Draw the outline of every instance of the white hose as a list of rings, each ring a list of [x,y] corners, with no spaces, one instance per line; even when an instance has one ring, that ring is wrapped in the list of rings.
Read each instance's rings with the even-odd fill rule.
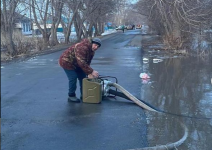
[[[187,138],[188,136],[188,129],[184,124],[180,122],[181,125],[184,129],[184,133],[183,137],[179,140],[173,143],[168,144],[164,145],[159,145],[151,147],[140,148],[132,149],[128,149],[131,150],[164,150],[175,149],[173,148],[177,149],[176,147],[180,146]]]
[[[173,149],[179,146],[187,139],[188,135],[188,129],[184,124],[180,122],[181,125],[184,129],[184,133],[183,137],[179,140],[173,143],[168,144],[164,145],[160,145],[152,147],[141,148],[133,149],[129,149],[132,150],[166,150]],[[115,87],[123,93],[130,99],[138,105],[144,109],[147,110],[156,112],[160,113],[162,113],[150,107],[144,103],[139,100],[131,94],[121,86],[115,83],[110,82],[109,85],[109,86],[113,86]]]
[[[120,90],[122,92],[129,98],[138,105],[144,109],[147,110],[156,112],[156,110],[150,107],[139,100],[135,97],[122,87],[119,85],[115,83],[111,83],[111,86],[113,86]]]

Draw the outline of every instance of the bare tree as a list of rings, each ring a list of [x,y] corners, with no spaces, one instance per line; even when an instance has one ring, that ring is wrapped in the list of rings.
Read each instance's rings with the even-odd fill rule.
[[[100,4],[97,10],[96,9],[96,13],[93,15],[93,19],[95,30],[95,36],[97,36],[101,35],[104,31],[105,22],[107,21],[106,18],[107,15],[113,13],[115,9],[116,5],[117,6],[115,1],[107,0],[101,0],[100,3]],[[96,19],[96,24],[95,22]]]
[[[164,42],[169,46],[176,49],[179,49],[184,46],[188,39],[195,34],[197,35],[201,31],[208,27],[206,23],[210,20],[212,13],[212,1],[208,0],[196,0],[192,1],[180,0],[141,0],[137,3],[136,8],[138,13],[145,15],[147,15],[149,19],[149,22],[151,22],[150,26],[154,28],[159,34],[163,35],[164,39]]]
[[[117,25],[124,25],[126,24],[125,20],[126,22],[126,17],[127,13],[126,13],[128,2],[128,0],[117,0],[116,3],[117,3],[115,8],[115,12],[116,12],[114,15],[114,23]]]
[[[104,31],[104,27],[107,21],[115,20],[117,19],[112,19],[112,16],[115,16],[116,12],[122,10],[117,8],[118,6],[125,8],[128,0],[67,0],[8,0],[2,0],[1,19],[1,30],[3,34],[7,39],[7,47],[11,54],[14,54],[15,48],[16,48],[12,39],[14,22],[14,14],[16,10],[18,3],[21,3],[23,6],[19,7],[20,11],[24,11],[26,16],[30,17],[35,22],[36,26],[41,33],[43,37],[43,43],[38,43],[43,46],[40,46],[43,48],[49,45],[58,45],[57,30],[60,23],[61,23],[65,37],[65,43],[69,43],[69,39],[71,32],[71,27],[75,27],[76,32],[78,41],[83,38],[92,37],[94,32],[94,36],[100,36]],[[122,11],[121,15],[126,14]],[[123,17],[120,21],[124,22]]]
[[[95,30],[94,36],[98,36],[105,31],[104,30],[105,22],[107,21],[107,17],[106,16],[113,13],[115,9],[116,5],[116,2],[112,0],[102,0],[94,1],[90,0],[93,2],[86,1],[85,5],[86,7],[84,14],[86,14],[85,18],[86,24],[86,26],[82,26],[83,34],[84,37],[92,37],[93,33],[93,30]]]
[[[1,15],[1,30],[2,34],[1,35],[5,37],[6,41],[6,45],[8,52],[9,50],[10,55],[14,55],[16,50],[15,47],[12,37],[13,33],[14,25],[15,21],[14,23],[15,17],[14,19],[16,9],[18,4],[19,0],[1,0],[2,4]]]
[[[69,39],[71,32],[71,28],[73,23],[75,19],[76,14],[81,3],[81,1],[79,0],[72,0],[74,1],[65,2],[65,3],[62,15],[63,15],[63,19],[62,17],[61,22],[63,28],[63,32],[65,36],[65,43],[67,44],[69,43]]]
[[[97,6],[96,7],[96,3],[98,3],[98,1],[96,0],[84,0],[80,6],[77,12],[76,13],[74,20],[74,24],[77,36],[77,39],[80,40],[82,39],[80,38],[83,38],[87,36],[87,32],[86,34],[87,28],[86,30],[85,23],[87,22],[85,22],[92,13],[93,13]],[[95,7],[92,7],[93,6]]]
[[[58,44],[57,33],[57,29],[59,25],[61,20],[61,16],[64,3],[63,0],[51,0],[51,11],[52,17],[51,22],[52,20],[51,33],[51,40],[50,42],[53,47],[55,45]]]
[[[43,42],[44,46],[48,46],[49,44],[49,38],[51,33],[49,29],[49,27],[47,27],[47,20],[49,17],[49,13],[48,9],[49,11],[50,0],[32,0],[32,9],[35,23],[38,28],[43,36]]]

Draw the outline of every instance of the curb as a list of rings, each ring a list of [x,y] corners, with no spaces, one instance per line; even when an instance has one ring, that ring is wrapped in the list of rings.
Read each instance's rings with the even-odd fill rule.
[[[59,51],[61,51],[67,49],[70,45],[71,44],[66,45],[68,44],[61,46],[57,46],[50,48],[39,51],[33,52],[28,53],[30,54],[25,54],[21,56],[18,56],[8,60],[1,60],[1,64],[4,65],[16,62],[24,61],[33,57],[52,53]]]

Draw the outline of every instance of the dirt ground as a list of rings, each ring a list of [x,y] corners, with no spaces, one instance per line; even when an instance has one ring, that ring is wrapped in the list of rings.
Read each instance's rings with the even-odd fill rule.
[[[1,63],[7,63],[17,61],[23,60],[25,59],[39,55],[46,54],[62,50],[67,48],[72,44],[62,44],[49,48],[41,50],[33,50],[25,54],[22,54],[12,57],[8,55],[7,51],[1,51]]]

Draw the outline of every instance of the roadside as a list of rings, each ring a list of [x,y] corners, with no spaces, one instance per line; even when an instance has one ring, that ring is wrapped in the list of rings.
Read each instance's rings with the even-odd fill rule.
[[[5,64],[15,62],[23,61],[32,57],[33,57],[37,56],[51,53],[63,50],[69,47],[71,45],[69,44],[74,44],[72,43],[68,44],[62,44],[49,48],[39,51],[31,51],[25,54],[18,55],[14,57],[11,57],[7,55],[3,52],[1,52],[1,64]]]
[[[1,51],[1,64],[7,64],[7,63],[23,61],[32,57],[33,57],[46,54],[52,53],[63,50],[67,49],[69,46],[77,42],[73,42],[68,44],[62,43],[61,44],[51,47],[47,48],[47,49],[32,51],[30,51],[25,54],[18,55],[14,57],[12,57],[8,56],[6,52],[5,51]],[[116,32],[116,30],[112,29],[110,30],[108,30],[103,33],[102,34],[99,38],[101,38],[102,37]]]

